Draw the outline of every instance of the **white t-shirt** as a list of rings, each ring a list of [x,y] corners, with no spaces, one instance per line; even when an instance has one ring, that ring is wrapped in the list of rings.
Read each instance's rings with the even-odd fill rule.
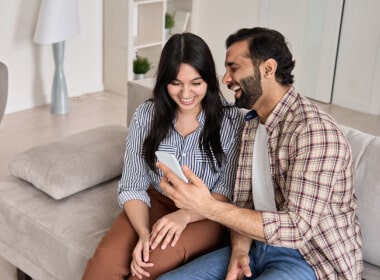
[[[254,144],[253,155],[252,185],[253,203],[254,201],[255,210],[272,211],[277,211],[275,203],[274,190],[273,183],[271,177],[267,146],[268,140],[268,135],[266,129],[264,125],[260,123],[257,130]]]

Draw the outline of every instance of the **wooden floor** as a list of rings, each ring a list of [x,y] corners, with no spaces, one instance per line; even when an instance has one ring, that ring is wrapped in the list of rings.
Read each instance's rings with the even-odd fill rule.
[[[5,115],[0,125],[0,177],[8,175],[8,164],[14,155],[31,147],[57,140],[63,137],[83,130],[92,128],[103,125],[113,124],[126,125],[126,97],[104,92],[99,92],[85,95],[70,99],[70,114],[62,116],[50,114],[50,109],[48,105],[38,107]],[[357,112],[332,105],[328,105],[317,103],[323,109],[335,117],[337,121],[345,125],[350,126],[371,134],[380,135],[380,115],[376,116]],[[16,271],[13,266],[0,259],[0,280],[16,280]]]

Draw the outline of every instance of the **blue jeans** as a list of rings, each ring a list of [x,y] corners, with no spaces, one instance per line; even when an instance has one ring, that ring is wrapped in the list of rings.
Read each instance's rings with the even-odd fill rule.
[[[249,253],[252,276],[244,279],[264,279],[277,280],[290,279],[315,280],[316,278],[314,271],[308,263],[304,259],[298,250],[281,247],[276,247],[256,241],[256,245],[252,246]],[[167,273],[156,279],[161,280],[174,280],[178,279],[195,280],[213,280],[225,279],[229,265],[231,249],[230,247],[225,247],[200,257],[187,264]]]

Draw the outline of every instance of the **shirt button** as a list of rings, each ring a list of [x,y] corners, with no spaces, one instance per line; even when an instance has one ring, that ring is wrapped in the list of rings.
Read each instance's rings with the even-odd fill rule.
[[[183,152],[182,157],[185,157],[186,155],[186,153],[184,153]]]

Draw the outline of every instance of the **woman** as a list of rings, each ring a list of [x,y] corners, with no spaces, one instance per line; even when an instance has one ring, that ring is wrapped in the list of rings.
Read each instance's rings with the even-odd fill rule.
[[[163,273],[175,268],[200,255],[215,249],[223,244],[224,228],[220,225],[195,214],[177,209],[172,201],[166,197],[158,185],[163,174],[156,167],[155,150],[166,151],[176,156],[182,166],[186,164],[200,177],[204,180],[212,193],[218,200],[227,201],[231,199],[237,164],[239,138],[243,117],[237,108],[227,103],[221,95],[213,58],[207,44],[199,37],[190,33],[174,34],[164,46],[161,55],[152,99],[145,102],[138,107],[131,122],[127,138],[123,172],[119,182],[118,199],[120,206],[124,209],[100,243],[92,259],[89,260],[83,279],[141,279],[145,278],[154,279]]]

